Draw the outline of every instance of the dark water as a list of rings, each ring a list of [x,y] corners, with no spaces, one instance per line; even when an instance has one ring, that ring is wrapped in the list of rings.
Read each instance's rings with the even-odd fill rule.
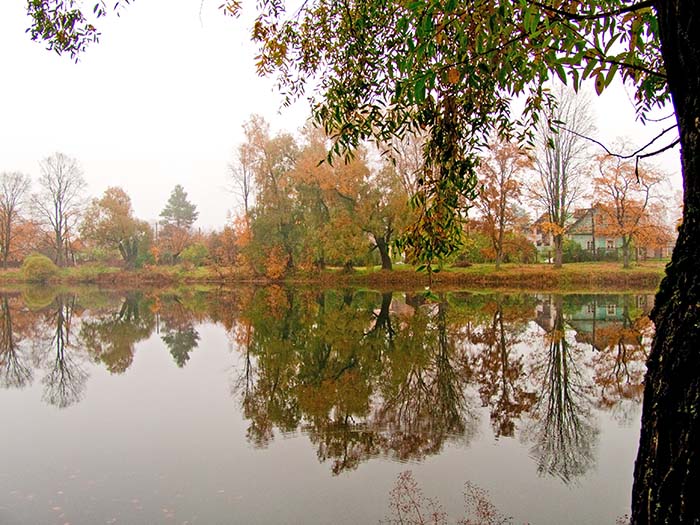
[[[0,293],[0,452],[0,524],[192,523],[399,523],[410,523],[417,506],[426,518],[436,504],[448,515],[440,524],[467,518],[488,523],[613,523],[628,511],[638,434],[644,363],[653,329],[646,315],[654,298],[648,295],[487,295],[456,291],[429,298],[421,293],[299,290],[274,288],[208,292],[186,289],[176,293],[110,292],[91,289],[59,294],[43,289]]]

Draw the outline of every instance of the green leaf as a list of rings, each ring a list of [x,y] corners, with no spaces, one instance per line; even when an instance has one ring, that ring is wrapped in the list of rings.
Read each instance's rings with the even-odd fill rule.
[[[557,62],[553,64],[553,65],[558,76],[562,83],[566,85],[567,84],[567,80],[566,73],[561,63]]]
[[[424,76],[423,77],[419,77],[414,85],[414,99],[416,103],[424,103],[426,96],[426,80]]]
[[[600,95],[603,91],[605,87],[605,79],[603,74],[599,73],[596,77],[595,82],[595,89],[597,94]]]

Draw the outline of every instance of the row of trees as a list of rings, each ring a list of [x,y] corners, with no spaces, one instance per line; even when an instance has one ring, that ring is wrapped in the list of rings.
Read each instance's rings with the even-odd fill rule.
[[[405,234],[427,235],[433,217],[425,215],[425,176],[421,170],[426,145],[421,134],[383,145],[376,154],[362,148],[347,162],[323,163],[332,142],[319,129],[305,128],[300,142],[288,133],[271,134],[268,124],[260,116],[254,116],[244,125],[245,139],[230,167],[233,187],[244,213],[235,232],[238,253],[253,270],[275,278],[296,267],[348,266],[370,260],[367,255],[375,250],[384,269],[392,269],[392,246]],[[479,182],[456,205],[461,226],[455,243],[462,246],[453,257],[464,262],[508,261],[533,262],[538,255],[532,240],[532,209],[541,217],[537,223],[543,234],[553,239],[553,263],[562,266],[567,228],[573,222],[577,207],[595,207],[598,235],[621,240],[624,264],[628,267],[632,246],[668,246],[673,240],[672,226],[667,223],[660,190],[663,174],[650,167],[638,168],[631,160],[607,155],[594,155],[586,137],[594,131],[587,99],[561,87],[554,91],[557,104],[547,108],[536,131],[534,147],[527,150],[510,141],[494,140],[483,150],[476,168]],[[421,256],[415,249],[415,241],[408,240],[393,255],[421,263]]]
[[[198,214],[181,185],[174,188],[154,228],[134,215],[129,195],[119,187],[108,188],[100,198],[85,199],[86,184],[77,161],[59,152],[40,162],[39,191],[30,195],[30,177],[19,172],[0,174],[0,258],[4,266],[17,262],[33,250],[49,255],[59,266],[78,261],[120,261],[129,268],[147,262],[209,261],[222,266],[239,266],[276,279],[295,269],[377,263],[389,271],[398,256],[421,262],[407,242],[400,254],[395,248],[400,237],[431,218],[421,217],[411,201],[424,198],[420,170],[424,144],[420,135],[384,146],[384,155],[361,149],[348,163],[322,163],[331,143],[323,132],[310,126],[302,130],[300,141],[288,133],[272,134],[266,120],[254,114],[244,126],[245,140],[230,167],[233,192],[238,196],[243,213],[218,231],[203,235],[192,230]],[[669,243],[671,237],[658,191],[663,175],[652,169],[637,169],[632,162],[609,156],[592,157],[583,136],[592,129],[585,100],[560,89],[559,101],[537,133],[536,148],[527,151],[510,142],[495,141],[483,152],[478,169],[480,184],[461,203],[461,249],[454,258],[466,262],[534,261],[538,253],[528,236],[532,221],[524,204],[543,212],[538,226],[553,238],[555,265],[562,265],[566,227],[571,223],[574,207],[584,203],[596,206],[598,235],[622,239],[623,259],[627,267],[632,245],[654,246]]]
[[[50,257],[59,266],[89,260],[112,261],[121,259],[124,265],[132,267],[145,260],[176,260],[196,239],[192,227],[198,216],[195,205],[188,201],[186,192],[179,184],[175,187],[162,211],[155,233],[149,223],[134,216],[130,196],[120,187],[109,187],[101,197],[90,200],[86,198],[86,183],[81,168],[76,160],[62,153],[56,153],[40,161],[40,175],[37,181],[38,191],[32,194],[30,176],[20,172],[0,172],[0,258],[4,266],[21,261],[29,252],[40,252]]]

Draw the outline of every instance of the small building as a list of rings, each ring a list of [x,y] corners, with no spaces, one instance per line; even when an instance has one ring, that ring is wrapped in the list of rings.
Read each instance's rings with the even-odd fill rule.
[[[592,252],[599,256],[617,252],[623,245],[623,237],[602,233],[607,229],[603,223],[605,219],[599,207],[595,206],[590,208],[576,210],[574,214],[574,220],[567,230],[567,237],[578,244],[582,249]]]

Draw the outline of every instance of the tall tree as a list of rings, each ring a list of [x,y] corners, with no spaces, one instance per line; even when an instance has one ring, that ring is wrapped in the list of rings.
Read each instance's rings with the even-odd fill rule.
[[[240,200],[243,206],[244,216],[248,219],[253,202],[255,190],[254,183],[254,167],[253,163],[254,159],[254,149],[252,144],[245,143],[240,145],[236,153],[234,161],[229,164],[228,168],[232,183],[231,190]]]
[[[189,202],[187,194],[182,186],[178,184],[174,187],[164,208],[160,214],[161,219],[160,221],[161,229],[158,236],[158,240],[164,252],[173,262],[177,261],[178,257],[191,241],[191,228],[198,216],[195,205]]]
[[[663,177],[652,169],[636,169],[632,163],[607,156],[599,157],[598,173],[594,178],[594,189],[597,200],[597,213],[595,219],[599,224],[596,229],[600,234],[622,238],[623,268],[630,268],[630,249],[634,241],[649,235],[650,230],[662,227],[658,224],[663,222],[663,216],[655,200],[654,190]]]
[[[8,259],[11,253],[15,236],[15,226],[20,216],[20,211],[29,190],[30,180],[28,176],[19,172],[3,172],[0,176],[0,256],[2,259],[3,268],[7,266]]]
[[[40,162],[41,173],[38,180],[40,191],[32,200],[37,219],[50,231],[49,242],[52,249],[55,263],[60,266],[66,263],[70,254],[70,240],[82,209],[83,203],[83,195],[86,185],[81,168],[76,160],[62,153],[58,152]]]
[[[399,166],[385,165],[381,171],[368,179],[362,188],[358,214],[362,219],[362,229],[371,237],[372,249],[378,250],[383,270],[392,270],[392,260],[390,249],[409,221],[411,216],[409,205],[409,195],[406,190],[406,171],[401,171]]]
[[[555,253],[554,264],[557,268],[562,266],[564,237],[567,221],[571,216],[573,204],[583,196],[585,179],[587,171],[589,144],[585,137],[595,133],[588,98],[560,85],[555,91],[556,105],[545,108],[543,118],[538,124],[536,134],[536,149],[534,164],[537,175],[528,186],[536,207],[544,209],[547,217],[544,225],[553,238]]]
[[[299,208],[300,219],[306,227],[301,233],[303,237],[304,252],[312,255],[314,264],[321,268],[326,264],[340,265],[350,268],[358,256],[366,254],[367,240],[361,228],[362,218],[358,212],[358,205],[364,185],[370,173],[366,158],[366,153],[363,149],[358,151],[354,159],[346,163],[331,164],[322,162],[325,156],[329,139],[321,130],[308,126],[304,130],[305,142],[290,174],[296,202]]]
[[[100,199],[94,199],[86,210],[83,222],[81,226],[81,234],[83,238],[98,245],[118,252],[127,266],[131,268],[135,265],[140,252],[145,252],[151,236],[150,227],[146,221],[141,221],[134,217],[130,197],[121,187],[109,187]]]
[[[299,153],[299,148],[293,137],[286,133],[271,134],[268,123],[260,115],[252,115],[243,127],[246,139],[245,145],[253,170],[253,179],[256,190],[256,202],[251,214],[251,226],[252,240],[248,248],[250,259],[256,268],[264,267],[267,274],[278,277],[286,271],[295,267],[301,245],[298,241],[302,224],[296,204],[295,188],[291,175]]]
[[[178,228],[190,229],[198,217],[198,213],[196,210],[196,205],[192,204],[187,198],[187,194],[182,186],[178,184],[173,189],[164,208],[160,213],[161,223],[165,226],[174,226]]]
[[[477,207],[481,213],[494,250],[496,267],[498,269],[503,259],[505,237],[508,230],[514,226],[518,217],[518,210],[517,203],[522,191],[523,172],[532,167],[532,162],[528,155],[515,144],[501,141],[492,143],[480,166],[483,185],[477,197]]]

